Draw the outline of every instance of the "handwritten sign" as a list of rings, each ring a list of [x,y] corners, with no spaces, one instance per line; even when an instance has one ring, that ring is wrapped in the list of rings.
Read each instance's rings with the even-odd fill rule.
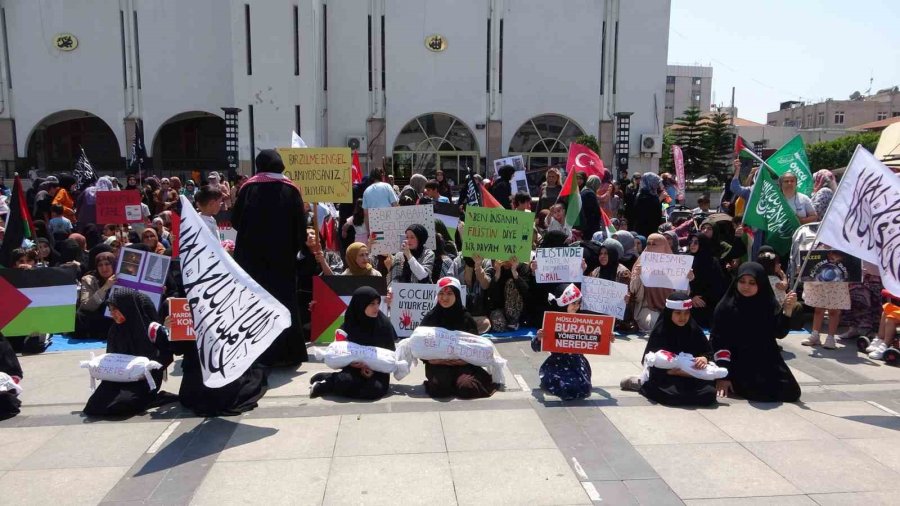
[[[279,148],[278,151],[282,158],[285,166],[284,174],[289,178],[300,188],[305,201],[310,202],[353,203],[351,168],[352,163],[351,152],[350,148]]]
[[[582,282],[581,286],[582,296],[582,309],[589,311],[612,316],[620,320],[624,319],[626,307],[625,297],[628,291],[628,285],[600,278],[585,277]]]
[[[583,257],[583,247],[562,247],[560,248],[538,248],[535,253],[535,259],[537,263],[536,277],[537,283],[554,283],[573,282],[578,283],[582,281],[583,277],[582,263]]]
[[[372,255],[392,255],[402,250],[402,242],[406,240],[405,231],[410,225],[417,224],[424,226],[428,233],[428,237],[425,247],[434,250],[435,244],[434,209],[428,205],[375,208],[369,210],[369,225],[370,233],[374,235],[374,242],[372,248]]]
[[[542,351],[560,353],[610,355],[610,345],[613,333],[614,318],[610,316],[591,315],[574,313],[546,312],[544,316],[543,325]]]
[[[498,208],[488,208],[469,206],[466,211],[466,216],[463,243],[463,255],[471,257],[477,254],[487,259],[507,260],[513,255],[521,262],[526,261],[530,258],[532,242],[533,223],[534,215],[526,212],[509,210]]]
[[[96,197],[96,211],[97,223],[102,224],[115,224],[138,223],[143,221],[141,209],[141,196],[138,190],[124,190],[122,191],[98,191],[95,193]]]
[[[193,324],[193,319],[190,306],[186,298],[168,298],[170,325],[169,341],[195,341],[196,337]]]
[[[677,290],[686,290],[690,288],[688,277],[693,261],[693,256],[668,254],[651,252],[643,252],[640,258],[641,272],[641,280],[645,287],[671,288]]]
[[[437,293],[437,284],[391,283],[392,297],[390,309],[390,319],[399,337],[408,337],[420,325],[423,318],[434,306]],[[461,302],[465,305],[466,295],[466,286],[461,286]]]

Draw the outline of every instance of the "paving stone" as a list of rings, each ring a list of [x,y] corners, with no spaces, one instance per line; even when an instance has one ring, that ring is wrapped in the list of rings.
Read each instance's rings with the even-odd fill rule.
[[[45,506],[49,504],[69,505],[96,505],[129,468],[125,467],[80,467],[76,468],[55,469],[51,472],[36,469],[9,471],[0,477],[0,503],[5,504]]]
[[[808,506],[806,505],[815,506],[817,503],[805,495],[799,495],[795,496],[756,497],[744,498],[704,499],[693,499],[684,501],[686,505],[691,506]]]
[[[592,372],[591,382],[593,386],[602,387],[615,387],[615,390],[619,390],[619,386],[622,379],[629,376],[640,375],[643,369],[633,362],[612,362],[596,363],[591,360]]]
[[[432,453],[426,454],[386,455],[370,456],[337,457],[333,460],[325,492],[324,505],[344,505],[348,504],[385,505],[395,506],[400,504],[433,505],[456,505],[453,480],[447,453]]]
[[[443,430],[448,452],[461,451],[556,448],[555,444],[536,413],[532,409],[526,410],[499,410],[448,412],[440,413]]]
[[[895,444],[888,443],[883,439],[843,439],[844,443],[866,454],[870,457],[878,461],[894,471],[896,473],[900,473],[900,452],[897,451]],[[873,473],[873,477],[879,473]]]
[[[427,413],[398,413],[342,416],[334,454],[338,456],[379,455],[414,453],[446,452],[440,417],[436,411]]]
[[[894,491],[874,492],[840,493],[830,494],[815,494],[810,496],[819,506],[843,506],[853,504],[864,504],[867,506],[896,506],[897,502],[897,493],[895,489]]]
[[[262,419],[242,420],[229,441],[226,447],[219,456],[218,461],[248,461],[282,459],[294,459],[328,457],[333,455],[336,437],[340,420],[339,416],[304,418],[302,422],[285,418],[281,419]]]
[[[53,469],[83,467],[130,467],[164,431],[168,424],[163,422],[149,423],[114,423],[93,423],[70,427],[60,431],[53,437],[20,462],[19,469]]]
[[[593,481],[590,482],[600,499],[601,503],[605,504],[622,505],[639,505],[638,501],[623,481]]]
[[[879,468],[879,464],[861,452],[837,440],[814,441],[758,442],[743,444],[747,449],[805,493],[823,493],[869,491],[884,489],[886,484],[864,478],[873,470]],[[865,470],[860,473],[848,472],[848,470]]]
[[[19,462],[25,458],[60,432],[64,428],[59,426],[44,427],[0,428],[0,470],[14,470],[18,468]]]
[[[662,479],[647,479],[645,480],[626,480],[624,483],[641,505],[665,506],[674,505],[681,505],[684,503],[680,499]]]
[[[860,401],[834,401],[830,402],[809,402],[798,405],[789,406],[795,413],[826,431],[839,438],[900,438],[900,417],[893,416],[870,404]]]
[[[789,365],[788,367],[799,384],[803,385],[806,384],[817,384],[822,382],[809,374]]]
[[[246,462],[219,462],[214,465],[197,491],[190,504],[196,505],[249,504],[284,505],[321,505],[331,464],[331,458],[316,459],[277,460]],[[277,486],[273,486],[273,480],[276,476],[290,478],[277,480]]]
[[[738,443],[713,443],[711,444],[682,444],[637,446],[637,449],[681,499],[741,497],[777,495],[796,495],[801,493],[799,489],[786,480]]]
[[[455,452],[449,454],[451,467],[458,501],[461,506],[502,504],[517,505],[525,504],[533,505],[592,504],[589,498],[561,453],[554,449],[536,450],[515,450],[472,452]]]
[[[626,438],[633,445],[708,442],[731,442],[731,438],[717,428],[697,411],[656,405],[639,407],[617,407],[601,408],[601,410]]]
[[[718,409],[704,410],[697,411],[735,440],[740,442],[749,441],[776,441],[832,439],[831,435],[789,410],[781,409],[776,405],[770,404],[744,404],[721,405]]]

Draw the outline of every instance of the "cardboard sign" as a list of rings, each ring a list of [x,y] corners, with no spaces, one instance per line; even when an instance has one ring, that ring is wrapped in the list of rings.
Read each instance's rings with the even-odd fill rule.
[[[849,255],[838,250],[810,250],[805,266],[801,274],[801,281],[806,282],[862,282],[862,267],[860,259]]]
[[[95,193],[96,197],[96,218],[98,224],[115,224],[138,223],[143,221],[141,209],[141,196],[138,190],[124,190],[120,191],[98,191]]]
[[[463,255],[471,257],[475,255],[479,255],[487,259],[494,259],[504,261],[514,256],[521,262],[526,262],[530,259],[532,239],[534,214],[521,211],[516,211],[499,208],[487,208],[471,206],[467,208],[463,240]]]
[[[613,333],[614,318],[610,316],[591,315],[575,313],[546,312],[544,316],[543,325],[542,351],[561,353],[610,355],[611,340]]]
[[[391,283],[392,297],[390,309],[390,319],[399,337],[408,337],[418,327],[426,314],[431,310],[435,303],[437,292],[437,284],[396,283]],[[460,287],[461,295],[461,302],[465,305],[466,295],[466,286]]]
[[[423,225],[429,234],[425,246],[430,249],[435,250],[434,208],[430,205],[409,206],[369,209],[369,226],[370,234],[375,234],[371,252],[374,255],[392,255],[401,251],[403,241],[406,240],[405,231],[410,225],[417,224]]]
[[[186,298],[168,298],[170,325],[169,341],[195,341],[196,337],[193,323],[193,319],[190,306]]]
[[[582,296],[582,309],[589,311],[612,316],[620,320],[624,319],[626,307],[625,297],[628,291],[628,285],[599,278],[585,277],[582,282],[581,286]]]
[[[583,247],[562,247],[560,248],[538,248],[535,252],[535,259],[537,263],[536,277],[537,283],[560,283],[569,282],[580,283],[583,278],[582,262],[583,258]]]
[[[353,203],[351,169],[352,163],[351,150],[347,148],[279,148],[278,151],[282,158],[285,166],[284,174],[294,182],[300,189],[306,202]]]
[[[163,255],[127,248],[121,249],[116,271],[116,280],[110,291],[110,296],[123,288],[130,288],[141,292],[149,297],[157,309],[160,307],[162,295],[165,290],[165,283],[172,258]],[[105,316],[111,317],[108,307],[105,312]]]
[[[677,290],[690,290],[688,275],[691,269],[693,261],[693,256],[687,255],[679,255],[650,252],[643,252],[640,258],[641,272],[641,280],[645,287],[671,288]]]

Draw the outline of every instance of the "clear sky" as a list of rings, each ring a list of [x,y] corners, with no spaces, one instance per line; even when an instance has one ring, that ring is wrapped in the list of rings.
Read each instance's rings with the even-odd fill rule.
[[[855,91],[865,93],[873,76],[872,92],[900,84],[900,0],[757,0],[749,2],[730,0],[672,0],[668,64],[709,65],[713,67],[713,102],[729,106],[732,86],[736,87],[735,103],[740,117],[765,124],[766,113],[777,110],[780,102],[788,100],[816,101],[827,98],[846,99]]]

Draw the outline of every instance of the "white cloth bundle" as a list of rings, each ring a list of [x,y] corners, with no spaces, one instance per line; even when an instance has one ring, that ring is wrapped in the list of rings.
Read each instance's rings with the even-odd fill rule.
[[[420,326],[414,330],[410,337],[400,342],[397,347],[396,353],[397,357],[415,365],[418,359],[424,360],[457,359],[462,360],[470,364],[486,368],[491,375],[493,382],[506,385],[503,370],[506,360],[500,357],[497,353],[493,343],[489,339],[479,336],[460,331],[452,331],[438,327],[426,327]]]
[[[333,369],[341,369],[348,366],[353,362],[361,362],[367,365],[371,370],[384,373],[392,373],[397,380],[403,379],[410,371],[408,361],[397,359],[394,351],[378,347],[361,345],[347,341],[333,341],[327,348],[313,347],[313,353],[316,358],[323,360],[326,365]]]
[[[162,365],[145,357],[114,353],[107,353],[97,356],[91,353],[91,359],[80,363],[80,368],[87,368],[90,374],[92,391],[96,388],[96,380],[124,383],[136,381],[144,377],[152,391],[156,389],[156,384],[151,374],[152,370],[162,369]]]
[[[696,369],[693,365],[695,357],[687,353],[680,353],[676,355],[665,350],[658,350],[660,351],[647,353],[644,359],[644,369],[641,380],[642,383],[649,379],[649,367],[655,367],[661,369],[679,369],[698,379],[705,380],[711,380],[720,379],[726,377],[728,373],[727,369],[719,367],[713,362],[708,363],[707,367],[703,369]]]
[[[12,379],[12,377],[5,373],[0,372],[0,393],[12,392],[15,396],[21,394],[22,390],[21,386]]]

